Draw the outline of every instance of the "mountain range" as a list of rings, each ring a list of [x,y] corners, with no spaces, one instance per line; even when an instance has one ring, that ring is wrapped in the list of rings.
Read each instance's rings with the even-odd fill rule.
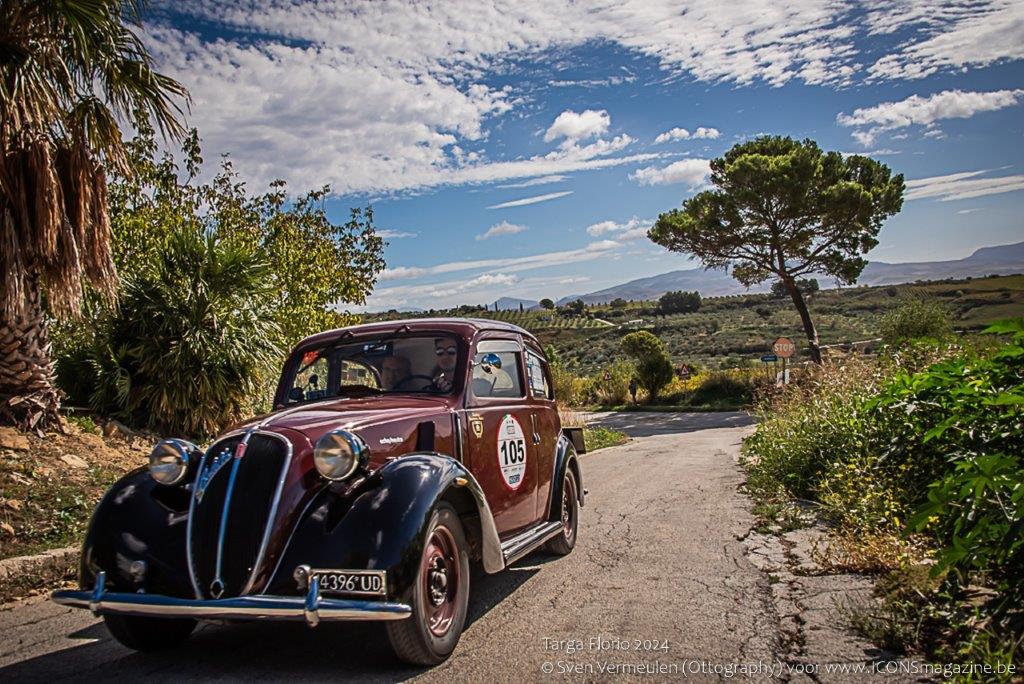
[[[964,259],[943,261],[894,263],[871,260],[856,283],[867,285],[887,285],[926,280],[974,277],[996,274],[1024,273],[1024,241],[1013,244],[980,248]],[[668,291],[698,291],[704,297],[766,292],[770,289],[770,281],[747,289],[723,270],[707,270],[696,268],[674,271],[638,279],[590,293],[564,297],[558,300],[559,305],[579,298],[588,304],[605,304],[617,298],[628,300],[655,300]],[[836,287],[835,281],[825,276],[816,276],[822,288]],[[524,300],[524,308],[530,308],[537,303]]]

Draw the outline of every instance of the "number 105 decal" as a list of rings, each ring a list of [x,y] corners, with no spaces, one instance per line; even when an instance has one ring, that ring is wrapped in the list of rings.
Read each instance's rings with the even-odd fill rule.
[[[500,470],[506,485],[513,489],[517,489],[521,485],[526,470],[527,456],[525,436],[521,426],[514,416],[506,414],[498,428],[497,447],[497,457]]]

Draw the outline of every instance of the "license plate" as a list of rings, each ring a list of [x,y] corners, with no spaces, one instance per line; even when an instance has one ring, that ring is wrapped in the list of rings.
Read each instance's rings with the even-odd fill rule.
[[[312,569],[309,573],[318,580],[321,593],[366,596],[386,596],[386,571],[380,570],[346,570]]]

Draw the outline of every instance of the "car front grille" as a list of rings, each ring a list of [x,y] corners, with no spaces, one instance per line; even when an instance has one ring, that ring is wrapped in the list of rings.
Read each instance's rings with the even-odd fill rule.
[[[207,452],[193,486],[189,523],[189,562],[195,588],[200,597],[215,598],[238,596],[246,592],[262,558],[269,525],[273,524],[272,512],[280,495],[280,486],[289,463],[289,448],[284,439],[270,433],[254,433],[249,436],[242,456],[236,459],[235,455],[243,436],[235,436],[215,443]]]

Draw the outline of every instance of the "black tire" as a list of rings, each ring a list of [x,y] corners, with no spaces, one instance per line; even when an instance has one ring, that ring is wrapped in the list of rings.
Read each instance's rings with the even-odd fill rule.
[[[123,645],[136,651],[152,651],[166,649],[179,645],[189,637],[197,624],[195,620],[185,619],[157,618],[110,614],[104,616],[104,621],[108,630],[115,639]]]
[[[413,586],[404,598],[413,607],[412,615],[407,619],[386,622],[386,626],[390,644],[397,657],[410,664],[424,666],[436,665],[446,660],[457,646],[466,620],[470,585],[468,548],[462,524],[455,510],[448,503],[440,503],[433,513],[424,538],[424,547]],[[444,582],[434,579],[431,569],[444,575]],[[445,559],[438,565],[438,549]],[[453,546],[448,553],[440,547]]]
[[[562,492],[563,496],[561,511],[563,527],[560,533],[545,545],[545,549],[551,553],[562,556],[569,554],[573,549],[577,540],[579,507],[578,489],[575,477],[571,470],[567,468],[564,476]]]

